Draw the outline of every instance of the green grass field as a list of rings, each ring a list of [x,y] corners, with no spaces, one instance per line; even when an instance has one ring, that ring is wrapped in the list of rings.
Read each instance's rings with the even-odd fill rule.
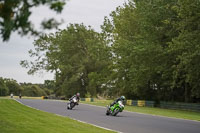
[[[113,131],[111,131],[105,130],[94,126],[76,121],[66,117],[57,116],[57,115],[41,111],[36,110],[25,106],[11,99],[1,98],[0,101],[0,133],[72,133],[70,132],[77,133],[108,133]]]
[[[186,119],[191,120],[195,120],[200,121],[200,112],[189,111],[179,110],[165,109],[157,108],[145,107],[129,106],[125,106],[125,110],[133,112],[148,114],[155,115],[170,117]],[[107,104],[108,105],[112,102],[114,101],[110,100],[97,100],[93,102],[89,102],[81,101],[81,103],[91,104],[100,106],[104,106],[104,108]]]
[[[42,97],[34,97],[22,96],[23,99],[42,99]],[[11,97],[9,96],[1,96],[0,99],[4,98],[9,99]],[[18,96],[13,96],[13,98],[18,99],[20,97]]]

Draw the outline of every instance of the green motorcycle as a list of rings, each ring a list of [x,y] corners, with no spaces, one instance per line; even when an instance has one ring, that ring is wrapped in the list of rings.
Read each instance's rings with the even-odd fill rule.
[[[117,103],[110,107],[108,105],[107,108],[106,115],[110,115],[115,116],[120,112],[122,112],[124,109],[124,103],[123,105],[122,101],[118,101]]]

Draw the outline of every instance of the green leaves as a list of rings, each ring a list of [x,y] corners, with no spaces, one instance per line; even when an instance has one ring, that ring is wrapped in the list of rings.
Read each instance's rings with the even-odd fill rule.
[[[117,8],[116,11],[112,12],[110,20],[106,18],[103,26],[102,26],[104,34],[112,36],[113,41],[110,41],[111,49],[113,53],[113,64],[114,76],[112,77],[115,82],[114,87],[122,94],[124,94],[131,98],[136,97],[141,99],[158,100],[165,100],[190,101],[198,95],[197,87],[199,83],[197,79],[199,76],[199,66],[197,61],[199,56],[199,38],[199,15],[199,1],[195,0],[191,3],[189,0],[177,1],[172,0],[168,1],[157,0],[155,1],[144,1],[146,0],[134,1],[131,0],[122,7]],[[177,94],[181,94],[184,98],[177,97]],[[195,93],[191,90],[196,90]]]
[[[29,34],[37,36],[43,32],[41,31],[39,31],[34,28],[33,24],[29,19],[30,16],[32,12],[31,13],[31,8],[36,7],[40,5],[45,5],[49,6],[51,10],[53,10],[58,13],[61,13],[65,4],[65,0],[52,0],[54,1],[48,0],[4,0],[0,2],[0,32],[3,41],[8,41],[10,37],[11,33],[17,31],[21,36]],[[59,22],[58,21],[52,18],[48,19],[50,20],[44,20],[41,25],[42,25],[44,29],[48,29],[57,28],[62,22],[63,21]]]
[[[39,70],[44,69],[48,71],[55,71],[56,87],[57,95],[64,95],[69,96],[79,91],[83,96],[87,94],[93,97],[99,94],[103,94],[111,96],[126,95],[127,98],[136,99],[174,101],[181,101],[190,102],[200,98],[200,93],[199,89],[200,85],[200,46],[199,41],[200,32],[199,21],[200,2],[197,0],[171,0],[165,1],[161,0],[149,1],[144,0],[136,1],[130,0],[129,2],[118,8],[110,14],[110,17],[105,17],[102,27],[102,33],[95,32],[91,27],[87,27],[82,24],[71,24],[64,30],[59,31],[54,34],[50,34],[42,37],[35,42],[35,50],[30,52],[30,56],[37,58],[32,62],[22,62],[23,67],[29,67],[29,72],[33,73]]]
[[[62,9],[63,11],[63,6],[65,5],[65,1],[57,1],[59,2],[55,2],[50,5],[50,9],[54,10],[59,13],[61,13]]]
[[[4,79],[0,77],[0,96],[7,96],[8,95],[8,91],[9,91],[5,83]]]
[[[78,91],[84,96],[87,90],[95,97],[96,93],[92,93],[93,90],[97,90],[94,92],[101,92],[100,88],[102,84],[93,85],[97,80],[102,83],[105,82],[102,77],[100,73],[105,70],[109,62],[105,61],[110,59],[108,57],[110,52],[106,50],[107,48],[102,37],[102,35],[96,32],[92,29],[81,24],[70,24],[67,29],[59,31],[54,34],[47,35],[35,41],[35,50],[30,51],[30,55],[37,58],[34,62],[29,62],[23,61],[22,65],[26,67],[30,66],[29,72],[33,73],[39,70],[44,69],[48,71],[54,71],[56,74],[57,94],[62,95],[64,94],[68,96],[72,95]],[[93,75],[90,73],[95,73],[100,77],[97,79],[91,79],[89,75]]]

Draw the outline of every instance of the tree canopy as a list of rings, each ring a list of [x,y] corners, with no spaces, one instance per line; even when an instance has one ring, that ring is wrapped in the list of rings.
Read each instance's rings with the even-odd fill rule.
[[[34,44],[36,49],[30,51],[31,56],[37,57],[36,58],[35,62],[31,62],[23,61],[20,63],[25,67],[30,67],[29,73],[32,74],[39,70],[44,69],[48,71],[54,71],[56,78],[57,95],[61,95],[65,92],[66,95],[72,95],[78,91],[85,95],[87,91],[94,97],[97,93],[97,92],[101,92],[102,85],[105,81],[106,76],[103,75],[103,72],[105,75],[108,71],[107,67],[110,62],[109,59],[109,49],[106,45],[102,35],[96,32],[92,29],[81,24],[71,24],[65,30],[61,30],[53,34],[47,35],[38,39]],[[30,63],[33,66],[29,66]]]
[[[24,83],[18,83],[17,81],[13,79],[5,78],[0,77],[0,96],[7,96],[11,94],[13,94],[15,96],[20,96],[18,95],[25,96],[30,96],[34,97],[54,95],[55,86],[55,82],[52,80],[45,80],[43,84]]]
[[[30,57],[36,57],[35,62],[21,61],[22,66],[29,68],[29,74],[32,74],[39,70],[44,69],[48,71],[55,71],[55,78],[57,95],[70,95],[78,91],[84,95],[89,93],[93,96],[100,94],[105,94],[111,96],[115,96],[124,95],[128,98],[133,99],[141,99],[163,101],[200,102],[200,42],[199,38],[200,34],[200,0],[170,0],[166,1],[160,0],[151,1],[141,0],[130,0],[122,6],[118,8],[109,15],[111,16],[105,18],[104,22],[101,27],[103,32],[98,33],[82,24],[71,24],[64,30],[60,30],[53,34],[46,35],[35,41],[35,50],[30,50]]]
[[[61,13],[65,4],[65,0],[1,0],[0,3],[0,33],[3,41],[8,41],[12,32],[18,31],[18,34],[23,35],[31,34],[32,35],[37,35],[41,34],[41,31],[36,30],[34,27],[33,23],[29,19],[32,13],[31,9],[34,7],[37,7],[41,5],[45,5],[51,8],[49,9],[58,13]],[[43,29],[48,29],[57,28],[60,23],[61,25],[61,22],[59,22],[53,18],[51,18],[47,20],[43,20],[43,22],[41,22],[41,27],[42,25]]]

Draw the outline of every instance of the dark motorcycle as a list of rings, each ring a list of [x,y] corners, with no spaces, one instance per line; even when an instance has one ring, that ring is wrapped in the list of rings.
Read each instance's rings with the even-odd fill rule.
[[[70,110],[76,106],[74,105],[78,105],[78,101],[76,97],[72,98],[74,99],[71,99],[69,103],[67,103],[67,109],[71,109]]]

